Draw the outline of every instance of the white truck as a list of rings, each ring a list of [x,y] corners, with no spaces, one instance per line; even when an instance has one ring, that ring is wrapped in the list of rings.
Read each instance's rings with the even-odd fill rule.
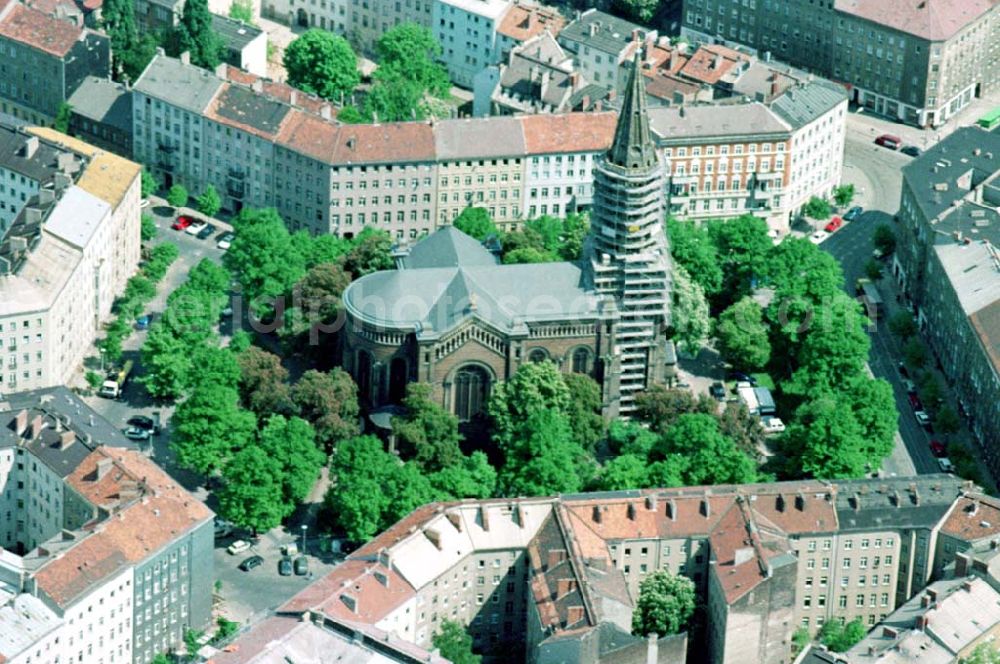
[[[100,396],[107,398],[116,399],[121,398],[124,388],[130,376],[133,366],[133,362],[129,360],[124,363],[120,369],[110,371],[98,392]]]

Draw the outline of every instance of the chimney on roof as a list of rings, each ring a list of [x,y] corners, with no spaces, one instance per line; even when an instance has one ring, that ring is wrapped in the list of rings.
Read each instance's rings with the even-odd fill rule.
[[[559,599],[564,597],[576,589],[576,580],[572,578],[565,578],[557,580],[557,590],[555,599]]]
[[[74,431],[71,430],[61,431],[59,442],[59,449],[64,450],[73,444],[76,440],[76,435]]]
[[[450,511],[446,513],[446,517],[451,524],[457,531],[462,532],[462,522],[459,514],[455,511]]]
[[[442,550],[443,547],[440,534],[436,529],[430,528],[426,528],[423,532],[424,534],[438,550]]]
[[[346,147],[351,150],[353,150],[355,146],[356,142],[356,141],[355,137],[349,137],[346,142]]]
[[[39,146],[39,138],[36,136],[28,136],[24,144],[22,150],[22,157],[26,159],[31,159],[35,154]]]
[[[679,50],[677,46],[675,46],[670,49],[669,53],[669,57],[668,66],[670,72],[673,72],[677,67],[679,59]]]
[[[512,519],[519,527],[523,529],[525,525],[526,521],[526,517],[523,506],[521,504],[517,504],[512,512]]]
[[[388,549],[382,548],[378,553],[378,560],[379,564],[391,569],[392,563],[392,557]]]
[[[631,32],[631,39],[633,42],[640,41],[642,37],[641,30],[637,28],[633,28]]]
[[[666,501],[666,513],[671,521],[676,521],[677,517],[677,506],[675,500],[671,498]]]
[[[657,499],[655,495],[652,494],[645,497],[645,503],[646,509],[651,511],[655,511],[657,506]]]
[[[228,67],[227,63],[223,62],[216,66],[215,71],[216,76],[221,79],[227,79]]]
[[[17,435],[22,435],[27,427],[28,421],[28,411],[25,409],[21,409],[14,418],[11,425]]]
[[[773,97],[777,96],[779,91],[779,82],[777,74],[774,74],[771,79],[770,90],[770,96]]]
[[[916,617],[915,628],[922,631],[927,627],[929,623],[929,616],[925,613],[919,615]],[[927,607],[933,609],[933,606]]]
[[[636,518],[636,509],[634,504],[630,502],[627,506],[627,519],[634,521]]]
[[[891,495],[891,501],[893,505],[897,507],[897,508],[901,506],[901,499],[900,495],[898,491],[894,489]]]
[[[31,424],[30,439],[36,439],[39,435],[41,431],[44,427],[44,420],[40,414],[35,416],[32,420]]]
[[[377,570],[374,573],[375,579],[382,585],[387,588],[389,588],[389,578],[387,574]]]
[[[861,497],[859,492],[855,492],[852,498],[853,505],[854,511],[859,511],[861,504]]]
[[[969,574],[969,570],[971,566],[971,557],[967,554],[963,552],[957,552],[955,556],[955,575],[958,577],[966,576]]]
[[[596,21],[589,24],[588,29],[589,36],[595,36],[599,30],[599,22]]]
[[[96,473],[97,480],[99,480],[106,476],[108,472],[113,466],[113,460],[109,458],[102,458],[97,462]]]
[[[798,511],[805,511],[806,503],[804,493],[800,492],[796,494],[795,501],[795,506]]]
[[[683,104],[678,107],[678,113],[681,118],[685,117],[685,109],[683,105]]]
[[[778,512],[784,512],[786,507],[786,503],[785,499],[783,495],[779,493],[776,497],[775,503],[775,507]]]
[[[178,56],[182,64],[189,65],[190,63],[190,54],[188,51],[184,51]]]
[[[346,593],[342,593],[340,596],[341,600],[348,609],[353,613],[358,613],[358,599]]]
[[[259,94],[263,92],[263,79],[258,78],[253,81],[252,86],[253,91]]]
[[[594,505],[592,512],[592,518],[595,523],[601,523],[602,518],[601,509],[600,505]]]
[[[926,591],[927,596],[933,601],[936,601],[937,597],[937,592],[936,590],[932,588],[928,588]]]
[[[54,202],[55,198],[55,194],[53,190],[48,188],[43,188],[38,191],[38,196],[39,204],[44,205],[50,204]]]
[[[710,501],[708,497],[704,497],[701,501],[701,512],[706,518],[710,517],[711,513],[711,508]]]
[[[898,636],[898,632],[895,628],[884,626],[882,632],[882,636],[885,638],[894,639]]]
[[[54,174],[54,187],[56,192],[60,192],[72,185],[72,179],[66,172],[58,172]]]
[[[485,506],[481,505],[479,509],[479,514],[480,518],[481,526],[484,531],[490,531],[488,512]]]
[[[716,54],[713,58],[710,68],[713,70],[720,68],[722,63],[722,57],[720,54]]]

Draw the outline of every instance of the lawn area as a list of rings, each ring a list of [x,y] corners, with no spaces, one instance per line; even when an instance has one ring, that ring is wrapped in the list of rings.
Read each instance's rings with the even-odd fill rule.
[[[775,389],[775,385],[770,375],[764,372],[758,372],[750,374],[757,382],[757,387],[765,387],[772,391]]]

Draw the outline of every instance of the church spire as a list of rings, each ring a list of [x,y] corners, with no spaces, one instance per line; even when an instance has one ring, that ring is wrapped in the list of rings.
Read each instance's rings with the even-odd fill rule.
[[[650,135],[644,79],[640,70],[641,50],[638,44],[633,59],[628,83],[624,95],[622,109],[618,119],[613,143],[607,155],[607,160],[614,165],[628,169],[649,169],[657,164],[655,146]]]

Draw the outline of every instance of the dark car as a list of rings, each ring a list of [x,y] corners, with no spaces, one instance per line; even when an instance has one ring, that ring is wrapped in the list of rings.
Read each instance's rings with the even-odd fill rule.
[[[859,218],[863,212],[863,208],[859,206],[856,206],[849,209],[843,216],[844,221],[852,222]]]
[[[899,372],[902,377],[906,378],[910,377],[908,371],[904,363],[900,362],[897,366]]]
[[[196,235],[197,238],[202,240],[207,239],[212,236],[217,229],[217,227],[210,223],[207,223]]]
[[[918,157],[921,153],[920,149],[915,146],[909,145],[903,147],[900,151],[904,154],[914,157]]]
[[[262,557],[258,555],[254,555],[246,559],[240,563],[239,568],[244,571],[248,572],[257,567],[261,565],[265,561]]]
[[[916,411],[923,411],[923,405],[917,394],[908,394],[908,399],[912,408]]]
[[[720,382],[714,382],[709,389],[710,394],[716,399],[720,401],[724,400],[726,396],[726,391],[724,385]]]
[[[930,449],[933,455],[938,458],[943,458],[947,456],[947,452],[946,448],[944,444],[937,440],[932,440],[929,444]]]
[[[141,415],[136,415],[127,420],[127,424],[139,428],[149,431],[155,434],[159,434],[159,427],[153,419],[147,416]]]
[[[728,375],[728,379],[740,382],[747,382],[751,385],[755,387],[757,382],[755,378],[743,372],[737,371],[731,371]]]
[[[294,560],[294,571],[296,575],[302,576],[307,574],[309,570],[308,563],[308,559],[304,556],[300,556]]]
[[[279,560],[278,569],[279,575],[284,576],[288,576],[292,575],[293,571],[293,567],[292,560],[288,557],[284,557]]]

